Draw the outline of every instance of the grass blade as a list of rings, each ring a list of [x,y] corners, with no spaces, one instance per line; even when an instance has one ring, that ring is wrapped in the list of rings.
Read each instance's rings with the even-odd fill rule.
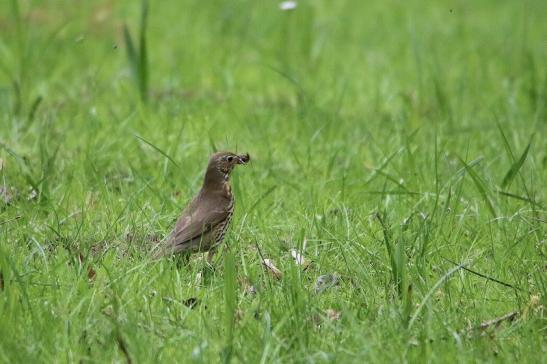
[[[35,98],[30,108],[30,110],[27,117],[27,127],[31,124],[34,119],[39,106],[43,100],[42,96],[39,96]]]
[[[512,162],[514,162],[515,158],[513,152],[511,148],[508,140],[499,122],[496,117],[496,124],[499,131],[502,137],[503,144],[506,151],[508,155]]]
[[[492,281],[506,287],[521,290],[519,287],[516,287],[508,283],[499,280],[493,277],[489,276],[486,275],[471,269],[464,266],[460,267],[466,271],[478,276],[487,280]],[[455,265],[455,266],[459,266],[459,264],[447,258],[443,257],[445,260]]]
[[[507,192],[499,190],[500,191],[497,191],[500,195],[508,197],[522,201],[524,201],[538,208],[543,209],[544,207],[542,204],[535,201],[529,198],[528,198],[514,194]]]
[[[487,188],[485,184],[473,168],[466,163],[459,156],[458,158],[463,165],[466,171],[471,177],[480,194],[487,205],[493,217],[496,218],[497,214],[495,209],[488,195]]]
[[[124,35],[124,39],[126,47],[126,51],[127,57],[134,76],[138,73],[138,62],[137,51],[135,48],[131,35],[128,30],[127,25],[124,25],[123,31]]]
[[[224,265],[224,287],[225,309],[224,315],[225,321],[225,333],[226,341],[223,356],[223,363],[229,363],[231,360],[233,352],[233,345],[235,322],[235,316],[237,297],[236,274],[235,259],[233,253],[230,251],[226,251]]]
[[[140,97],[143,102],[147,102],[148,92],[148,78],[149,76],[147,46],[146,37],[148,14],[148,0],[143,0],[141,3],[141,17],[138,42],[139,40],[139,49],[136,48],[131,35],[126,25],[124,24],[123,32],[127,56],[135,82],[136,82]]]
[[[145,139],[140,136],[136,134],[135,133],[135,137],[142,141],[164,156],[165,157],[177,167],[180,167],[176,161],[165,152],[161,149]]]
[[[422,300],[414,314],[409,321],[408,325],[408,329],[411,329],[426,303],[437,290],[440,287],[455,273],[461,269],[466,267],[469,264],[463,263],[457,266],[452,268],[439,279],[435,284],[427,293]]]
[[[514,163],[512,165],[506,174],[502,182],[501,187],[505,188],[510,185],[514,178],[520,170],[526,159],[531,146],[531,139],[530,141],[522,154],[518,160]]]
[[[275,184],[274,186],[272,186],[257,199],[251,206],[247,211],[247,213],[249,213],[254,210],[255,207],[264,199],[274,191],[277,187]]]
[[[143,0],[141,6],[141,19],[139,39],[139,63],[138,61],[139,69],[138,71],[139,89],[142,101],[146,102],[148,94],[148,59],[147,50],[146,33],[148,13],[148,0]]]

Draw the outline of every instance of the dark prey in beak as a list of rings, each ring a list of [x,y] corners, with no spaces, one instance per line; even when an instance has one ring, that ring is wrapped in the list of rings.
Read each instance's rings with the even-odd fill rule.
[[[239,155],[238,158],[238,163],[241,164],[246,164],[250,161],[250,157],[248,153],[244,154],[246,155]]]

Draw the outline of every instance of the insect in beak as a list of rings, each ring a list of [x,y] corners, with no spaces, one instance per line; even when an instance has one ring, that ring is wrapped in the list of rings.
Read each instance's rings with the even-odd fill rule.
[[[246,164],[250,161],[250,157],[248,153],[244,155],[239,155],[237,158],[238,165],[239,164]]]

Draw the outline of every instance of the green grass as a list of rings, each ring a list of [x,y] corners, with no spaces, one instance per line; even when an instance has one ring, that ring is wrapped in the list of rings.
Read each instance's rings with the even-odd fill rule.
[[[19,1],[0,1],[0,362],[281,362],[544,362],[547,352],[547,302],[545,205],[547,150],[547,4],[543,1],[461,1],[449,3],[424,1],[300,1],[293,12],[280,11],[276,1],[153,1],[146,7],[135,1]],[[152,262],[147,254],[154,242],[168,234],[185,203],[198,191],[209,155],[215,148],[250,153],[253,163],[237,169],[233,178],[237,209],[225,242],[230,248],[217,255],[212,268],[198,255],[185,267],[170,261]],[[479,324],[517,310],[517,318],[480,332]],[[325,274],[337,274],[338,284],[315,294],[316,279]],[[278,281],[261,264],[262,257],[272,259],[284,275]],[[294,247],[312,264],[304,271],[289,255]]]

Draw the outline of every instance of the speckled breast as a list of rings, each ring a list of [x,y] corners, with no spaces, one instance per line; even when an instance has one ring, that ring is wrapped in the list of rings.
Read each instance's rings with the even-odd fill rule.
[[[214,238],[214,242],[213,246],[220,244],[223,240],[232,218],[233,214],[235,201],[232,195],[230,195],[231,199],[228,208],[228,214],[225,220],[219,223],[219,224],[215,232]]]

